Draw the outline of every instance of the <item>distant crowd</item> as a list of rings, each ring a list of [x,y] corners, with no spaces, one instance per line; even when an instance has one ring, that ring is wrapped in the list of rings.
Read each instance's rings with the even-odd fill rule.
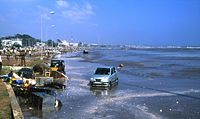
[[[7,65],[11,65],[15,64],[13,63],[14,61],[16,65],[25,66],[26,66],[26,56],[27,54],[30,58],[32,54],[32,49],[23,49],[17,48],[19,49],[13,48],[14,49],[8,48],[4,48],[4,49],[0,51],[0,73],[2,70],[3,61],[2,63],[3,59],[2,61],[3,58],[1,57],[3,56],[7,58],[3,60],[6,62],[3,63],[7,62]],[[5,61],[6,59],[7,61]]]

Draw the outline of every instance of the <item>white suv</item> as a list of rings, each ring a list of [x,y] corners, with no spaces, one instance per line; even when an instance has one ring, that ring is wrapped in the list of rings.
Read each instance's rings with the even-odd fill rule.
[[[93,76],[91,77],[90,82],[91,86],[105,86],[110,87],[114,84],[118,84],[118,80],[117,71],[115,67],[99,67],[101,68],[97,68]]]

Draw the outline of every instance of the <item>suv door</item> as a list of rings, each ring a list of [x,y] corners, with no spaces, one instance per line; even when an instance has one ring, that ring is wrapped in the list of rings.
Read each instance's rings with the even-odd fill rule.
[[[115,81],[116,73],[114,68],[111,68],[111,81],[114,82]]]
[[[115,67],[113,68],[114,72],[114,77],[116,81],[117,79],[117,72]]]

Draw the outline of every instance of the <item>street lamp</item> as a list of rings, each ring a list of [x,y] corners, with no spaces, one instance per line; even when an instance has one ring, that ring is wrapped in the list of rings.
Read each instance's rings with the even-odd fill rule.
[[[56,13],[53,11],[48,12],[53,15]],[[56,26],[54,24],[50,26],[53,28]],[[53,38],[52,40],[52,49],[53,47]]]
[[[51,26],[54,31],[55,26],[56,25],[51,25]],[[53,50],[53,38],[51,42],[52,48]]]
[[[41,42],[40,40],[41,45],[41,49],[40,52],[41,50],[41,55],[40,59],[43,60],[43,56],[42,55],[43,51],[42,46],[43,32],[43,14],[41,14],[40,17],[40,23],[41,21],[40,26],[40,36]],[[55,12],[54,11],[50,11],[49,14],[55,14]]]
[[[48,12],[51,14],[55,14],[55,12],[53,11]]]
[[[40,18],[40,49],[41,55],[40,59],[43,60],[42,54],[43,52],[42,48],[41,44],[42,46],[43,33],[43,15],[41,13]]]

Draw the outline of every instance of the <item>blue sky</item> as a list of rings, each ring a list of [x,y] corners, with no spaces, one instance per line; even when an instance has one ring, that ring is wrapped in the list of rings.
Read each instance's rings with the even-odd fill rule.
[[[41,30],[42,32],[42,40],[44,41],[48,39],[64,39],[76,42],[108,44],[146,45],[200,45],[200,0],[0,0],[0,36],[4,36],[13,35],[18,33],[27,34],[39,39],[41,38]],[[54,10],[54,15],[49,13]]]

